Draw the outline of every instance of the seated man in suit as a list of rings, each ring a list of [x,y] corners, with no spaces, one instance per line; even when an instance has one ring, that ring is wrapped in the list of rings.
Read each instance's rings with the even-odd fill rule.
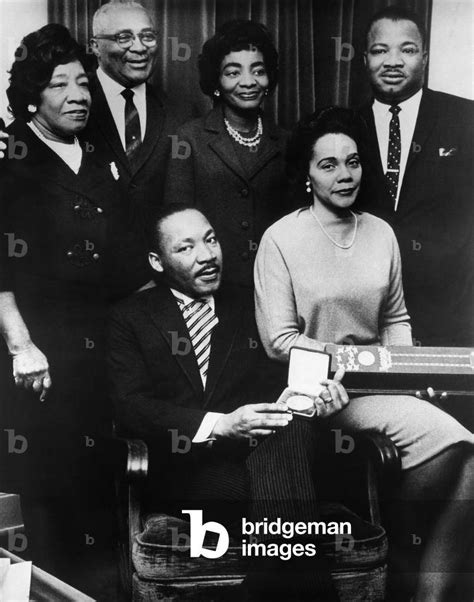
[[[162,275],[157,286],[134,295],[114,308],[111,318],[108,362],[111,391],[120,428],[128,434],[145,440],[150,448],[149,495],[159,497],[159,508],[169,508],[179,517],[183,508],[211,508],[216,518],[226,521],[225,515],[235,503],[244,503],[245,511],[237,518],[301,521],[312,521],[318,516],[312,472],[318,423],[292,416],[285,403],[275,403],[285,386],[286,371],[266,357],[258,338],[252,297],[246,290],[221,284],[222,253],[212,227],[201,211],[172,203],[159,214],[154,231],[153,251],[148,255],[152,268]],[[282,599],[289,600],[292,594],[287,587],[298,587],[298,600],[319,593],[326,597],[317,599],[336,599],[324,558],[298,558],[298,570],[308,562],[312,571],[306,571],[304,579],[288,578],[291,563],[267,567],[263,558],[261,571],[275,571],[270,581],[284,594]],[[348,403],[348,396],[340,383],[341,373],[332,381],[324,381],[326,404],[318,398],[318,412],[324,416],[337,412]],[[276,579],[280,572],[288,576]]]

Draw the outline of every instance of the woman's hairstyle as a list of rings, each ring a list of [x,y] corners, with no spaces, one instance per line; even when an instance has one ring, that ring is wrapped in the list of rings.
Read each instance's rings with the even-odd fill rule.
[[[287,163],[287,173],[295,197],[301,198],[301,194],[304,190],[310,162],[313,156],[314,145],[318,139],[328,134],[344,134],[353,139],[360,149],[360,144],[363,122],[354,110],[336,106],[331,106],[317,111],[299,121],[291,135],[287,147],[286,159]]]
[[[22,118],[27,121],[32,117],[27,108],[29,104],[40,105],[40,92],[46,88],[56,67],[65,64],[75,61],[79,61],[87,72],[91,70],[93,60],[71,35],[66,27],[58,24],[49,24],[27,35],[15,52],[15,60],[10,71],[10,85],[7,91],[10,112],[17,118]]]
[[[262,24],[253,21],[237,20],[231,20],[218,28],[214,36],[205,42],[198,62],[200,77],[200,85],[203,93],[213,98],[214,91],[218,88],[220,69],[223,58],[230,53],[255,48],[262,53],[266,70],[269,78],[269,92],[273,91],[277,84],[278,76],[278,54],[267,28]]]

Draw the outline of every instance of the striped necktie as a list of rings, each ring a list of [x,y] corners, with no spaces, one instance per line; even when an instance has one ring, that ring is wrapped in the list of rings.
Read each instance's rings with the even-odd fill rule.
[[[124,115],[125,119],[125,138],[126,154],[128,159],[131,160],[133,156],[140,146],[142,141],[140,121],[138,111],[134,103],[133,98],[135,94],[133,90],[126,88],[121,93],[125,100],[125,111]]]
[[[389,140],[386,177],[390,195],[395,208],[396,207],[398,186],[399,184],[400,160],[401,154],[401,144],[400,123],[398,115],[401,109],[398,105],[392,105],[389,110],[392,113],[392,117],[389,126]]]
[[[219,321],[209,303],[204,299],[196,299],[185,305],[182,299],[176,297],[184,318],[195,354],[201,376],[203,386],[205,389],[209,363],[211,344],[211,337],[213,328],[217,325]]]

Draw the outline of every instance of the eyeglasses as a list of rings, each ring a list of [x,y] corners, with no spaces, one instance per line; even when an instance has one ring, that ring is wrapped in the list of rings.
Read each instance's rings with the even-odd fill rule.
[[[129,32],[123,32],[115,34],[106,35],[106,34],[94,36],[97,39],[104,39],[114,41],[122,48],[127,49],[131,47],[135,39],[138,38],[143,45],[149,47],[154,47],[157,43],[157,31],[147,31],[136,34]]]

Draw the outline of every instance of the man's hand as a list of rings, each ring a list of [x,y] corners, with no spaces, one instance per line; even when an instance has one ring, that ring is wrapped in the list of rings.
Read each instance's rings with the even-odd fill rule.
[[[333,380],[327,379],[321,382],[321,383],[325,388],[316,399],[315,403],[317,410],[317,416],[320,418],[326,418],[337,413],[346,407],[349,402],[349,397],[344,387],[341,383],[343,377],[345,373],[344,369],[340,368],[335,374]]]
[[[288,406],[284,403],[279,402],[275,403],[269,403],[251,404],[243,406],[228,414],[223,415],[216,423],[212,432],[212,436],[219,437],[223,437],[242,440],[260,437],[265,437],[271,434],[276,430],[286,427],[293,418],[292,414],[288,412]]]
[[[48,361],[45,355],[32,343],[26,348],[13,354],[13,375],[15,383],[18,387],[23,387],[26,389],[31,389],[35,392],[40,394],[40,400],[43,401],[46,397],[52,383],[50,378]]]

